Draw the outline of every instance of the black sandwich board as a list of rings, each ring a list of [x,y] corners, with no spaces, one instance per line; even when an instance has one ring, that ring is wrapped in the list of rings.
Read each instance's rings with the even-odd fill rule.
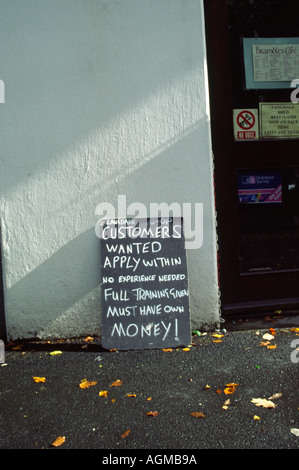
[[[106,349],[128,350],[133,349],[169,348],[191,344],[191,336],[187,266],[182,218],[151,218],[149,219],[110,219],[102,221],[101,232],[101,272],[102,342],[102,346]]]

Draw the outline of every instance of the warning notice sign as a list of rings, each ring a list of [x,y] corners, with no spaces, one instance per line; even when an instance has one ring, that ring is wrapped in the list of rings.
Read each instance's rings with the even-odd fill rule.
[[[234,109],[233,112],[234,132],[234,136],[235,140],[240,141],[256,140],[259,139],[258,113],[258,109]]]

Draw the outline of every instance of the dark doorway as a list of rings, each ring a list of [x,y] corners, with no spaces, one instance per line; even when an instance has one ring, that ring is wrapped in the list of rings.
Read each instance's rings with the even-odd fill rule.
[[[299,310],[299,127],[298,110],[290,98],[292,92],[290,78],[299,80],[299,57],[298,62],[298,76],[292,76],[292,71],[286,68],[295,66],[295,59],[275,61],[280,50],[287,49],[287,53],[299,53],[299,31],[295,13],[298,3],[294,0],[243,0],[205,0],[207,52],[208,58],[213,148],[215,163],[215,177],[218,224],[221,296],[224,314],[260,311],[281,308],[288,310]],[[259,54],[269,55],[266,62],[260,58]],[[291,115],[293,120],[285,120]]]

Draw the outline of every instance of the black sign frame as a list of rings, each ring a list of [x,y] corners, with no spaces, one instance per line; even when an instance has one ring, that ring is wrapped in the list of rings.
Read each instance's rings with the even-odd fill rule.
[[[187,263],[183,225],[183,218],[164,218],[131,219],[109,219],[101,222],[101,268],[102,346],[106,349],[128,350],[133,349],[152,349],[185,346],[191,343],[191,335],[188,280]]]

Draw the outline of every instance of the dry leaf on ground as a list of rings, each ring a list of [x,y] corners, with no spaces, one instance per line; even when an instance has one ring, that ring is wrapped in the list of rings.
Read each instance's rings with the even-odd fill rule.
[[[127,437],[131,431],[130,429],[126,430],[120,437],[123,438]]]
[[[62,445],[65,441],[65,436],[60,436],[58,437],[53,441],[51,445],[55,447],[58,447]]]
[[[270,397],[269,396],[269,400],[271,400],[279,398],[282,396],[282,393],[277,393],[275,394]]]
[[[117,387],[123,385],[123,381],[119,380],[117,380],[113,382],[110,386],[111,387]]]
[[[146,415],[149,416],[155,417],[160,413],[156,411],[150,411],[152,412],[147,412]]]
[[[32,377],[33,381],[37,383],[42,383],[46,382],[46,378],[44,377]]]
[[[275,338],[274,337],[273,335],[269,333],[265,333],[262,338],[266,340],[270,340],[269,341]]]
[[[299,429],[297,428],[291,428],[290,430],[293,435],[294,433],[294,435],[299,437]]]
[[[232,404],[231,403],[230,399],[227,399],[224,403],[222,407],[224,409],[228,409],[228,405]]]
[[[104,390],[103,390],[99,392],[99,396],[102,397],[107,397],[108,393],[108,391]]]
[[[254,398],[250,401],[253,403],[257,406],[260,406],[266,408],[275,408],[276,406],[272,401],[265,399],[258,398]]]
[[[79,385],[80,388],[82,389],[86,389],[97,384],[97,381],[89,381],[85,378],[86,379],[83,379]]]
[[[193,412],[189,413],[192,414],[190,415],[196,418],[205,418],[205,417],[204,413],[200,412]]]
[[[233,394],[238,386],[238,384],[236,383],[228,383],[230,384],[226,384],[226,388],[224,389],[224,393],[227,394]]]

